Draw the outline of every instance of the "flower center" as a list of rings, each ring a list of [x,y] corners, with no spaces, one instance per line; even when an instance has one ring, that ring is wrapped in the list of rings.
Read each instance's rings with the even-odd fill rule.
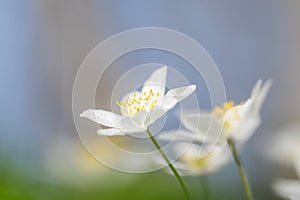
[[[134,92],[126,97],[124,101],[118,102],[117,100],[116,102],[121,108],[121,112],[123,115],[127,115],[131,117],[135,116],[138,112],[142,111],[146,111],[148,112],[153,109],[158,102],[158,97],[160,96],[160,92],[154,93],[152,89],[148,90],[150,91],[145,91],[142,93],[138,92]]]
[[[219,120],[223,122],[224,127],[227,133],[228,132],[232,132],[236,126],[237,126],[240,119],[241,118],[238,106],[242,105],[244,103],[241,103],[237,105],[232,101],[230,101],[223,104],[223,107],[216,107],[212,112],[215,117],[219,118]]]
[[[214,108],[213,113],[214,116],[218,117],[222,117],[226,112],[226,111],[235,106],[236,106],[234,102],[232,101],[230,101],[225,103],[224,102],[223,107],[218,107],[218,106]]]
[[[202,158],[187,156],[188,155],[183,155],[181,159],[182,159],[183,163],[184,162],[192,168],[192,169],[197,170],[205,169],[206,167],[209,163],[212,158],[212,153],[211,153],[206,156]]]

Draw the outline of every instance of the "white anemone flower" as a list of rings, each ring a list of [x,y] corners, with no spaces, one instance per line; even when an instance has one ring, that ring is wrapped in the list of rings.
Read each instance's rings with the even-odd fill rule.
[[[271,145],[268,146],[268,148],[263,148],[263,153],[265,151],[266,157],[282,168],[289,170],[291,169],[295,170],[299,180],[294,179],[278,178],[272,184],[272,190],[279,196],[285,199],[299,200],[300,198],[300,145],[299,147],[300,141],[300,127],[298,123],[293,122],[293,123],[286,126],[280,129],[279,131],[275,132],[274,136],[268,141]]]
[[[189,86],[171,89],[165,94],[165,90],[167,71],[167,66],[163,66],[152,73],[149,78],[145,82],[141,91],[135,91],[125,95],[120,102],[115,102],[120,106],[121,114],[123,115],[116,114],[112,112],[100,109],[97,110],[93,109],[86,110],[79,116],[87,118],[101,125],[108,127],[107,129],[100,129],[97,131],[99,135],[105,135],[107,136],[122,135],[143,132],[147,130],[148,126],[164,115],[167,111],[171,109],[179,102],[188,97],[191,93],[195,91],[196,87],[195,85],[189,85]]]
[[[300,128],[299,121],[295,121],[290,124],[286,125],[285,126],[280,128],[276,127],[276,129],[272,130],[272,136],[271,138],[267,138],[261,143],[266,143],[271,144],[266,146],[262,145],[260,151],[261,151],[265,154],[266,158],[270,160],[275,164],[279,166],[287,169],[291,169],[293,166],[295,157],[299,156],[300,150]]]
[[[272,188],[275,193],[279,196],[285,199],[298,200],[300,200],[300,161],[300,157],[299,157],[295,159],[295,161],[294,166],[299,179],[298,180],[288,179],[281,178],[276,180],[272,185]]]
[[[185,127],[192,132],[198,133],[198,138],[206,142],[211,143],[216,141],[221,142],[225,141],[228,139],[241,142],[245,141],[252,136],[252,135],[258,127],[261,121],[260,112],[263,103],[269,90],[271,85],[271,81],[267,81],[263,84],[260,79],[255,85],[252,90],[251,97],[244,102],[237,105],[231,101],[226,103],[221,107],[216,107],[211,113],[191,114],[183,114],[181,117],[182,122]],[[209,133],[206,135],[207,131]]]
[[[161,133],[158,138],[164,141],[172,142],[172,146],[171,150],[174,155],[179,158],[174,164],[174,165],[181,175],[187,176],[202,175],[209,175],[215,173],[232,160],[229,149],[226,143],[211,145],[213,144],[202,144],[192,143],[193,141],[202,140],[206,139],[200,135],[200,137],[190,132],[182,130],[171,130],[166,132]]]
[[[230,152],[226,144],[212,146],[210,145],[204,145],[192,144],[174,164],[177,169],[181,175],[186,176],[205,175],[209,175],[217,172],[230,161],[231,157],[230,156]],[[174,153],[178,154],[182,153],[185,149],[187,145],[183,143],[179,142],[174,145]]]

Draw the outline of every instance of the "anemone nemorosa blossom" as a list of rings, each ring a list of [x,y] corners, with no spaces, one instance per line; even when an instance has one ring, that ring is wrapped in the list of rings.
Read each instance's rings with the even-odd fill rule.
[[[255,85],[251,93],[251,97],[244,102],[237,105],[231,101],[226,103],[221,107],[217,107],[210,113],[192,114],[182,115],[181,118],[183,124],[186,128],[192,132],[196,132],[198,135],[196,139],[201,139],[202,137],[202,142],[213,142],[217,141],[221,142],[230,139],[241,142],[246,141],[255,131],[258,127],[261,121],[260,112],[263,103],[269,90],[271,85],[271,81],[266,81],[263,85],[260,79]]]
[[[97,134],[110,136],[117,135],[121,135],[142,132],[146,131],[148,126],[164,115],[169,110],[173,108],[176,104],[190,95],[196,89],[196,85],[189,85],[189,86],[171,89],[165,94],[165,90],[167,71],[167,67],[163,66],[152,73],[146,82],[145,82],[141,91],[135,91],[125,95],[120,102],[115,102],[120,106],[121,114],[123,115],[116,114],[109,111],[98,109],[100,110],[89,109],[84,111],[80,116],[84,117],[109,128],[105,129],[99,129]]]
[[[298,179],[292,179],[282,178],[278,179],[272,184],[272,188],[275,193],[279,196],[285,199],[298,200],[300,199],[300,160],[299,153],[298,151],[298,155],[295,159],[294,157],[294,168],[295,168]]]
[[[230,152],[227,145],[225,143],[213,145],[207,144],[196,144],[185,141],[176,141],[172,146],[172,153],[180,158],[174,162],[174,166],[178,171],[180,175],[185,176],[205,175],[209,175],[215,173],[231,161]],[[184,131],[178,134],[186,134],[184,133],[191,134]],[[166,135],[170,135],[167,132]]]
[[[198,175],[209,175],[215,173],[231,161],[230,152],[226,144],[212,146],[210,145],[204,145],[192,144],[176,162],[174,165],[177,169],[181,175],[189,176]],[[184,149],[187,146],[180,142],[174,145],[174,153],[181,153]],[[200,151],[209,152],[204,154],[206,155],[201,156]]]

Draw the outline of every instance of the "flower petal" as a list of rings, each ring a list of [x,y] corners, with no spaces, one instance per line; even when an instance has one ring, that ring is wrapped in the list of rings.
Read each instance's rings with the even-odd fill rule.
[[[122,132],[120,131],[122,130],[115,128],[110,128],[106,129],[98,129],[97,132],[99,135],[108,136],[113,136],[122,135],[126,135]]]
[[[169,96],[176,97],[176,98],[178,102],[181,101],[187,97],[193,92],[195,91],[196,87],[196,85],[190,85],[188,86],[182,87],[171,89],[169,90],[165,96]]]
[[[99,124],[109,127],[115,128],[119,130],[120,132],[125,133],[129,133],[142,132],[146,130],[146,127],[142,126],[142,125],[137,123],[136,119],[125,116],[123,117],[121,116],[108,111],[100,110],[94,110],[90,109],[85,111],[79,116],[84,117],[85,117]],[[112,130],[108,130],[107,134],[112,134]],[[107,129],[101,129],[101,131],[102,131]]]
[[[270,89],[272,84],[271,80],[267,80],[263,85],[257,98],[257,107],[259,108],[257,108],[259,111],[263,103],[264,102],[268,92]]]
[[[131,117],[131,118],[133,121],[137,126],[141,126],[141,127],[145,126],[145,122],[148,115],[148,112],[144,110],[138,112],[137,113],[135,116]]]
[[[99,124],[109,127],[116,127],[119,122],[120,124],[120,122],[122,118],[120,115],[113,113],[109,111],[101,110],[102,109],[98,110],[88,109],[89,110],[85,110],[82,114],[81,112],[80,117],[87,118]]]
[[[247,140],[253,135],[260,124],[261,120],[260,113],[261,107],[271,86],[271,82],[270,80],[266,81],[263,85],[261,80],[259,80],[252,89],[251,96],[244,104],[237,107],[239,111],[241,118],[233,136],[234,140],[241,142],[243,142]]]
[[[163,100],[162,105],[163,109],[168,110],[172,109],[177,103],[181,101],[187,97],[193,92],[195,91],[196,87],[195,85],[190,85],[188,86],[177,88],[172,89],[167,92]]]
[[[198,114],[189,114],[187,115],[183,115],[181,116],[181,120],[183,124],[186,128],[192,132],[196,132],[198,134],[206,137],[205,142],[215,142],[218,140],[222,141],[223,139],[223,129],[222,124],[219,123],[219,121],[209,114],[202,114],[204,115]]]
[[[297,174],[300,179],[300,159],[298,155],[300,155],[299,152],[300,154],[300,149],[296,149],[295,152],[296,156],[295,154],[294,163],[294,167]]]
[[[263,103],[270,88],[272,84],[272,83],[270,80],[266,81],[262,86],[262,82],[263,81],[259,80],[254,87],[251,94],[251,98],[249,100],[253,102],[251,102],[252,104],[250,110],[255,114],[259,114],[259,112]]]
[[[201,142],[205,141],[205,137],[206,138],[204,134],[195,134],[187,131],[181,130],[171,130],[169,131],[163,132],[158,135],[158,139],[168,141],[176,141],[193,142]]]
[[[164,96],[162,102],[161,106],[162,106],[163,109],[167,111],[175,107],[175,106],[178,102],[177,98],[170,96]]]
[[[131,119],[134,124],[139,127],[147,127],[161,117],[167,112],[160,107],[162,106],[155,106],[154,108],[147,112],[148,111],[144,111],[144,110],[139,112],[133,117]]]
[[[262,83],[262,81],[260,78],[255,84],[253,87],[252,91],[251,92],[251,96],[254,96],[259,93]]]
[[[238,142],[242,143],[248,140],[255,132],[259,125],[261,121],[260,116],[258,115],[254,116],[248,115],[250,116],[244,116],[243,119],[240,120],[239,124],[232,135],[232,136],[235,141],[240,141]]]
[[[300,199],[300,182],[299,180],[283,179],[277,179],[272,185],[272,190],[279,196],[283,198],[288,199],[296,200]]]
[[[122,135],[136,133],[140,133],[145,131],[147,127],[138,125],[134,119],[129,117],[123,117],[117,125],[116,123],[116,127],[107,129],[98,129],[98,131],[97,131],[99,135],[113,136],[114,135]]]
[[[144,123],[145,126],[147,127],[151,124],[153,123],[158,119],[163,116],[166,112],[161,106],[155,106],[154,108],[149,111]]]
[[[137,124],[137,123],[133,118],[129,117],[123,117],[120,122],[120,123],[117,124],[116,128],[120,129],[122,133],[123,132],[128,134],[133,133],[143,132],[146,131],[147,127],[145,126],[144,126]]]
[[[164,66],[160,68],[154,71],[147,80],[146,80],[142,89],[142,92],[148,92],[152,89],[153,92],[156,96],[158,92],[160,94],[157,96],[157,100],[160,105],[163,95],[164,97],[166,81],[167,73],[167,66]]]

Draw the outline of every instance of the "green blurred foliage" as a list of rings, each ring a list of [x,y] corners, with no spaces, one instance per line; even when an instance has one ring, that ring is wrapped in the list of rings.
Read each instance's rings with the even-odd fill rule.
[[[135,181],[128,184],[121,185],[117,184],[111,187],[103,187],[103,182],[110,180],[99,180],[99,187],[96,185],[90,188],[80,188],[58,182],[48,180],[41,167],[34,170],[23,167],[19,165],[13,165],[8,161],[1,160],[0,171],[0,200],[54,200],[97,200],[101,199],[106,200],[132,200],[136,199],[151,200],[177,200],[185,199],[183,192],[176,181],[174,177],[167,174],[161,171],[149,173],[145,175],[134,175],[128,174],[128,176],[135,176],[139,177]],[[184,178],[192,199],[220,199],[239,200],[244,199],[242,187],[237,182],[231,181],[221,182],[215,175],[206,179],[202,177],[190,177]],[[269,196],[265,196],[264,192],[266,188],[261,187],[259,188],[255,187],[255,190],[261,190],[254,193],[258,199],[273,199]],[[226,177],[226,173],[220,175]]]

